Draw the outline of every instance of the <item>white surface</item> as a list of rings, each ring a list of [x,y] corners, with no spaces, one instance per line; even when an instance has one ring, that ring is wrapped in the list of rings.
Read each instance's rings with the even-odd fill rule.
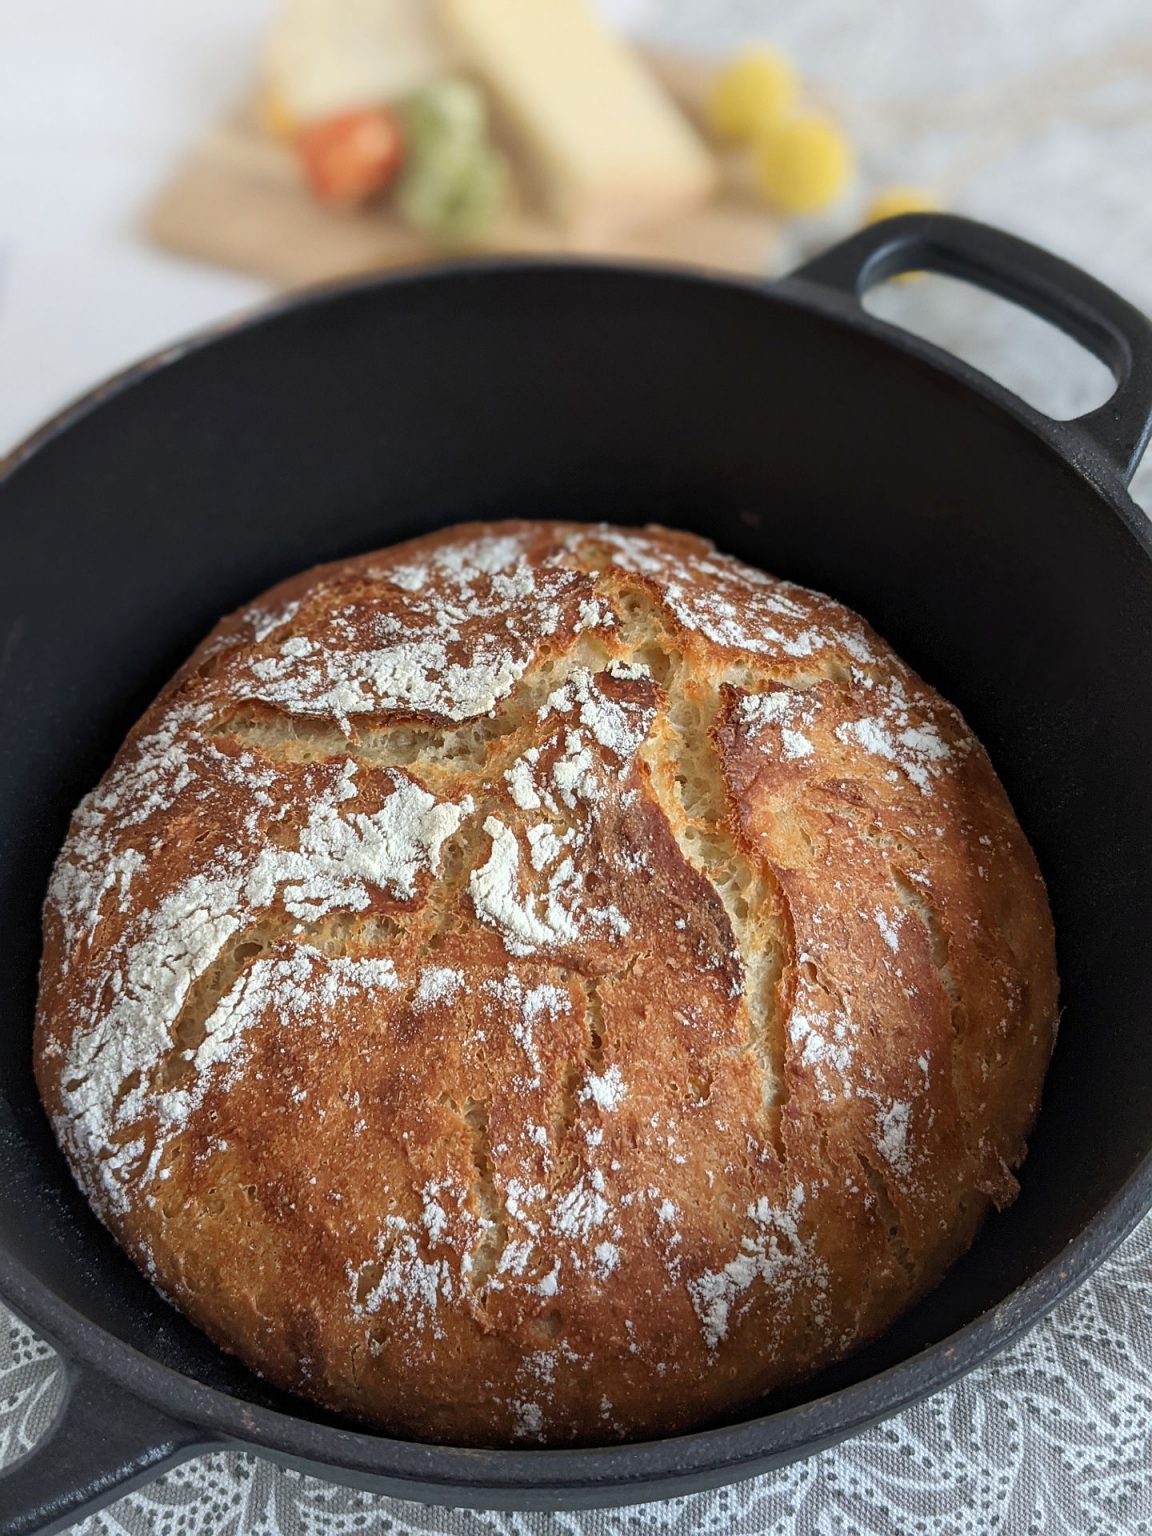
[[[262,0],[0,0],[0,453],[76,393],[139,356],[196,327],[261,298],[263,285],[238,276],[203,268],[148,248],[138,231],[141,210],[177,157],[245,88],[267,4]]]

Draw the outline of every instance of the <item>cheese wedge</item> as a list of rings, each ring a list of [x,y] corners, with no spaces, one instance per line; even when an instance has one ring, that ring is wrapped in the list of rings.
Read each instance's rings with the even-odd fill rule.
[[[461,62],[487,86],[516,139],[542,198],[575,244],[595,245],[627,230],[669,219],[705,200],[715,187],[715,165],[704,144],[628,46],[602,23],[584,0],[438,0],[444,33]]]
[[[264,86],[267,99],[276,104],[277,113],[297,126],[353,108],[391,103],[399,100],[451,69],[452,61],[436,23],[433,0],[281,0],[267,36],[264,61]]]

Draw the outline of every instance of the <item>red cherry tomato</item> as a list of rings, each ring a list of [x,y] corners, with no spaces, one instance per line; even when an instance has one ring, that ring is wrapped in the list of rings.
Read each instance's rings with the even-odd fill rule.
[[[389,186],[402,163],[404,151],[402,134],[397,117],[385,107],[352,110],[311,124],[297,135],[296,148],[304,174],[312,193],[323,203],[352,207],[363,205]]]

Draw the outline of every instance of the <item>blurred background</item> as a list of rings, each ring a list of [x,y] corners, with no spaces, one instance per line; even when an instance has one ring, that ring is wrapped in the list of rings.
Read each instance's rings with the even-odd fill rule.
[[[0,0],[0,453],[73,395],[143,353],[292,286],[377,267],[472,251],[557,249],[660,257],[771,277],[872,216],[932,204],[1006,226],[1078,262],[1146,309],[1152,309],[1152,14],[1145,0],[885,0],[470,0]],[[1104,370],[1038,322],[940,278],[887,285],[869,304],[970,358],[1055,415],[1075,414],[1107,396]],[[1144,470],[1136,492],[1152,505],[1152,474]]]

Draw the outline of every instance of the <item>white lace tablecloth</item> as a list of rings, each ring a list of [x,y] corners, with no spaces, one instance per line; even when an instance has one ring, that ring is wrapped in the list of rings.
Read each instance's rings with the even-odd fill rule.
[[[593,1536],[656,1532],[726,1536],[937,1536],[1131,1536],[1152,1531],[1152,1218],[1088,1283],[1024,1339],[946,1392],[839,1447],[780,1472],[724,1491],[620,1511],[548,1516],[453,1512],[388,1501],[324,1484],[240,1453],[221,1453],[184,1465],[76,1527],[85,1536],[334,1536],[357,1532]],[[762,34],[788,47],[847,123],[861,153],[862,186],[898,179],[934,185],[950,207],[1013,229],[1080,263],[1152,313],[1152,15],[1145,0],[888,0],[880,7],[842,0],[603,0],[633,25],[666,42],[719,49]],[[147,252],[131,230],[134,211],[176,151],[241,83],[268,0],[37,0],[0,3],[0,182],[0,449],[77,388],[150,347],[258,296],[256,285]],[[875,307],[952,347],[1054,414],[1073,415],[1104,398],[1103,373],[1044,327],[940,281],[885,289]],[[45,1430],[59,1395],[52,1353],[0,1309],[0,1465],[21,1453]],[[791,231],[783,260],[828,239],[853,221],[852,205],[836,217]],[[1136,499],[1152,508],[1152,463],[1137,476]]]

